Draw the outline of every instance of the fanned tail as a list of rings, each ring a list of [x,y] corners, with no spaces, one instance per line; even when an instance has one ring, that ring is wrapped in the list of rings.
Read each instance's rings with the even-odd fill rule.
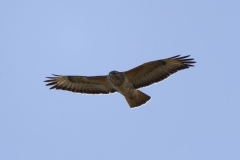
[[[137,96],[135,96],[132,98],[126,97],[125,95],[125,98],[128,103],[131,109],[132,108],[138,107],[144,104],[151,99],[151,97],[144,93],[138,90],[137,91]]]

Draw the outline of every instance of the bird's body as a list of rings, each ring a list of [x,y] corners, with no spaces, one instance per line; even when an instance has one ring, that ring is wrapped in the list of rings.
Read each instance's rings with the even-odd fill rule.
[[[146,103],[149,99],[150,101],[150,96],[149,96],[134,88],[133,84],[130,82],[123,72],[113,71],[109,73],[108,78],[110,83],[114,88],[118,92],[122,94],[125,98],[129,105],[129,106],[133,108],[141,105]]]
[[[49,89],[58,89],[67,90],[72,92],[92,94],[107,94],[112,93],[117,91],[123,95],[131,108],[137,107],[142,105],[149,101],[151,97],[140,91],[138,88],[145,87],[154,83],[159,82],[163,80],[179,70],[185,69],[194,66],[191,64],[196,63],[190,59],[186,58],[190,56],[186,56],[182,57],[176,56],[169,58],[145,63],[137,67],[125,72],[112,71],[106,76],[96,76],[92,77],[82,76],[62,76],[54,75],[57,77],[46,77],[50,79],[44,82],[51,82],[46,85],[54,85]]]
[[[128,97],[132,97],[133,96],[135,92],[134,92],[135,90],[132,84],[133,83],[130,83],[124,73],[116,71],[113,71],[109,73],[108,78],[109,82],[113,87],[114,89],[123,95]]]

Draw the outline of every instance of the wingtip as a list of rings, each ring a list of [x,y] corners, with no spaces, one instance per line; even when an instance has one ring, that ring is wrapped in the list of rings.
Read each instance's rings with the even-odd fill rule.
[[[192,55],[188,55],[184,56],[181,56],[183,57],[179,56],[177,57],[176,55],[174,59],[181,61],[181,62],[187,66],[187,68],[192,67],[194,67],[194,63],[195,65],[196,61],[194,61],[194,58],[187,58],[191,56]]]
[[[181,56],[182,55],[178,55],[174,56],[169,58],[176,58]]]
[[[51,87],[50,90],[53,89],[54,89],[58,86],[56,85],[55,85]]]
[[[187,56],[178,57],[177,59],[182,60],[180,59],[185,59],[191,56],[189,55],[185,55]]]
[[[61,75],[52,74],[53,76],[57,76],[57,77]]]

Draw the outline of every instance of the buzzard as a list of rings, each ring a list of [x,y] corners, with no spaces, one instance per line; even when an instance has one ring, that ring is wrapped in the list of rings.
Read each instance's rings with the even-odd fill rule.
[[[189,68],[195,66],[192,64],[196,63],[193,58],[187,58],[190,56],[182,56],[179,55],[165,59],[148,62],[130,70],[123,72],[115,71],[111,71],[108,75],[102,76],[68,76],[52,75],[55,77],[45,77],[49,79],[44,81],[49,83],[45,86],[53,86],[49,89],[58,89],[65,90],[76,93],[95,94],[108,94],[112,93],[117,92],[121,93],[125,98],[131,108],[138,107],[144,104],[152,98],[139,90],[139,88],[148,86],[154,83],[159,82],[167,78],[171,75],[181,70]]]

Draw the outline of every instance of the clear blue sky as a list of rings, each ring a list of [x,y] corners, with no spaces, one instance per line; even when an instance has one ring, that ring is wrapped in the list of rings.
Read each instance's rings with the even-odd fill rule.
[[[0,95],[1,99],[0,114],[0,160],[131,160],[135,159],[140,160],[215,160],[240,160],[240,78],[239,74],[240,42],[240,0],[203,0],[199,1],[185,0],[149,0],[144,1],[130,0],[112,1],[108,0],[102,1],[9,1],[1,1],[0,8],[0,78],[1,86]],[[142,107],[135,109],[130,109],[124,98],[119,93],[108,95],[84,95],[61,91],[51,90],[44,84],[45,77],[52,74],[69,75],[84,75],[88,76],[105,75],[114,70],[125,71],[148,61],[166,58],[180,54],[185,55],[191,55],[197,62],[194,68],[182,71],[172,76],[165,81],[141,90],[152,97],[151,101]]]

